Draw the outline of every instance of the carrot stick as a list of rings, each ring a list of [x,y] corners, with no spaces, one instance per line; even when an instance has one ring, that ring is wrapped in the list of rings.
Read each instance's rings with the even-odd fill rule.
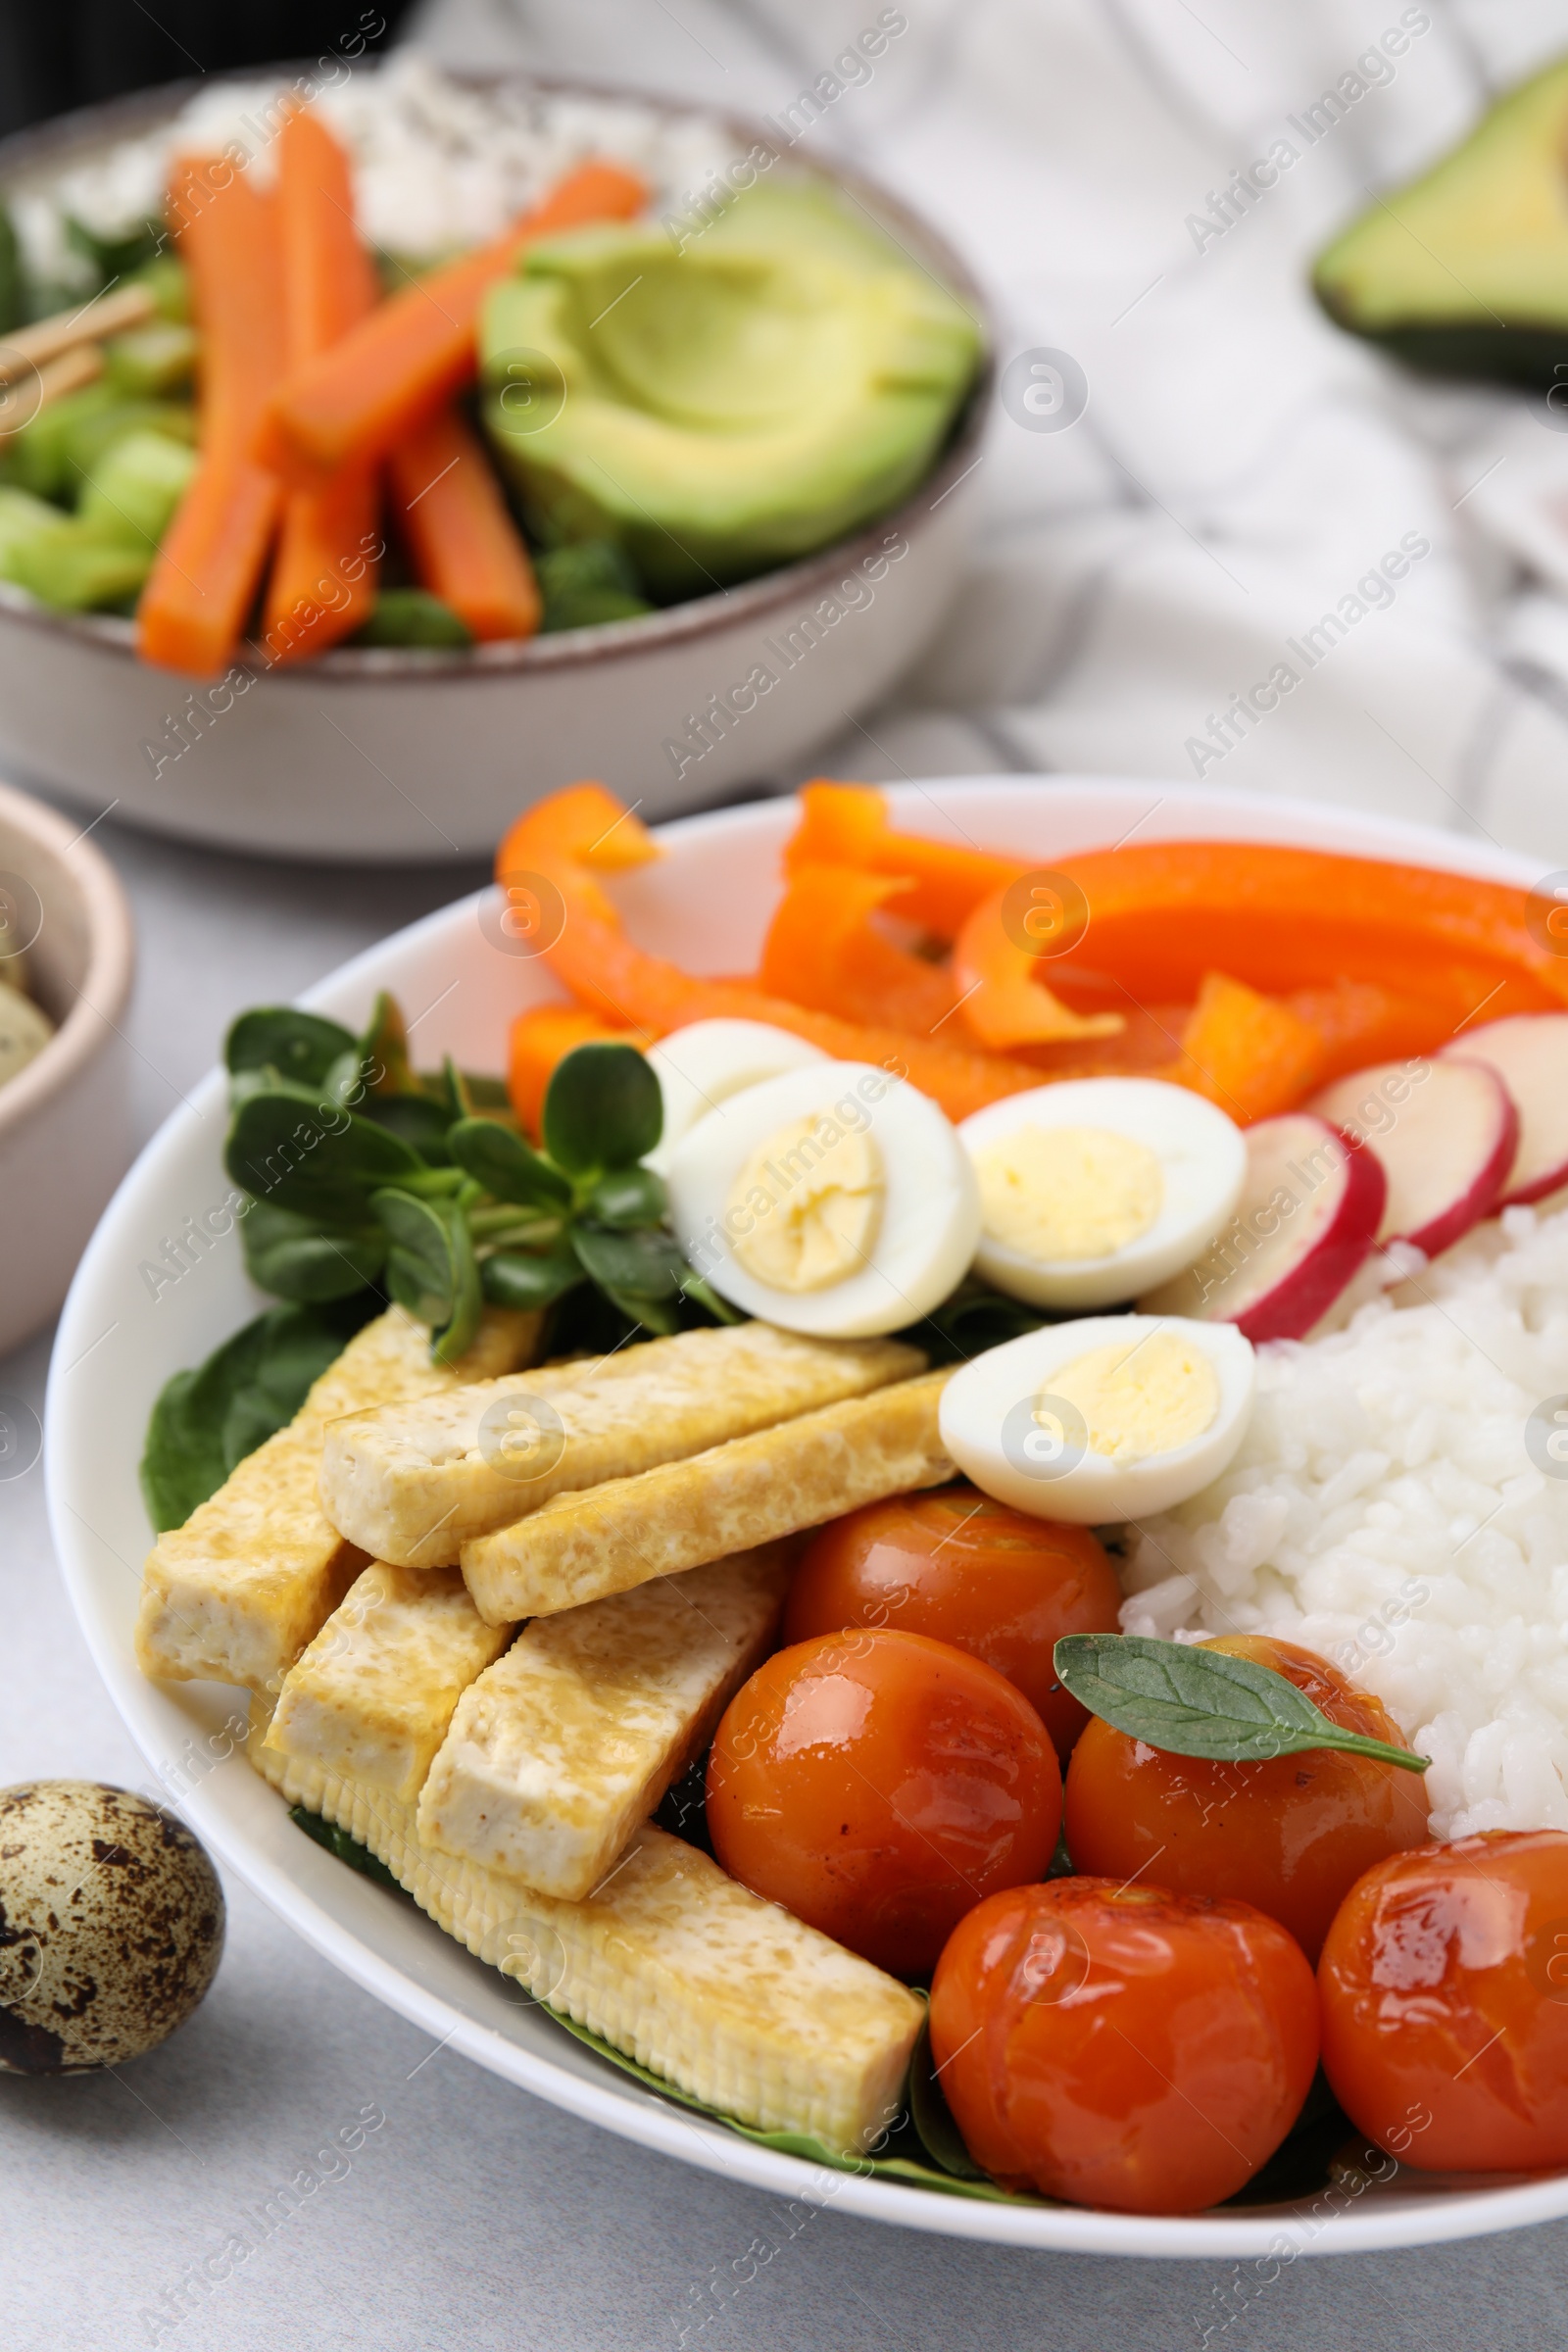
[[[284,327],[276,203],[224,159],[187,158],[175,164],[170,189],[171,214],[181,223],[177,242],[191,272],[193,310],[203,337],[200,465],[163,543],[137,609],[138,646],[144,660],[200,676],[219,670],[232,655],[249,612],[278,515],[281,486],[251,455],[256,432],[283,367]]]
[[[356,230],[350,159],[317,114],[298,106],[287,115],[277,140],[279,220],[289,365],[299,367],[338,342],[372,312],[379,295],[373,268]],[[279,661],[321,653],[357,628],[373,605],[379,499],[373,469],[348,466],[319,485],[290,491],[265,608],[266,636]]]
[[[390,299],[338,345],[291,372],[271,403],[266,451],[269,461],[297,475],[384,457],[413,425],[441,406],[472,374],[478,307],[488,289],[511,271],[528,242],[594,221],[631,218],[644,207],[648,190],[634,175],[612,164],[594,162],[578,168],[496,242],[427,274]]]
[[[421,584],[457,612],[479,642],[529,637],[538,629],[542,605],[527,553],[508,511],[496,477],[474,434],[455,410],[448,409],[411,432],[388,457],[387,475],[391,501]]]

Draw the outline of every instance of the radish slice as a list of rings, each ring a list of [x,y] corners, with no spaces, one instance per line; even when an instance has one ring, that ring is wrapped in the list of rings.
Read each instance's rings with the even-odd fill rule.
[[[1248,1173],[1238,1213],[1194,1267],[1140,1301],[1140,1311],[1233,1323],[1250,1341],[1302,1338],[1338,1298],[1373,1250],[1387,1195],[1387,1179],[1379,1161],[1353,1145],[1326,1120],[1304,1110],[1260,1122],[1247,1130]]]
[[[1389,1183],[1378,1242],[1404,1241],[1434,1258],[1494,1209],[1518,1145],[1520,1120],[1511,1096],[1498,1073],[1480,1058],[1445,1058],[1379,1064],[1338,1080],[1316,1097],[1310,1106],[1381,1162]]]
[[[1471,1031],[1441,1052],[1444,1063],[1459,1057],[1486,1063],[1497,1074],[1516,1104],[1520,1123],[1519,1146],[1495,1205],[1500,1207],[1535,1201],[1568,1183],[1568,1012],[1544,1012],[1504,1017]]]

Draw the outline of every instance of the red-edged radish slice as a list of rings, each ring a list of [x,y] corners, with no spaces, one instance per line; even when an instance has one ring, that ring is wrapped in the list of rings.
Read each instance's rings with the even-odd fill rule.
[[[1500,1207],[1535,1201],[1568,1183],[1568,1012],[1538,1012],[1505,1017],[1469,1031],[1442,1051],[1441,1061],[1461,1057],[1486,1063],[1499,1077],[1518,1108],[1520,1131],[1517,1150],[1496,1203]]]
[[[1314,1098],[1309,1109],[1338,1127],[1382,1164],[1389,1184],[1378,1242],[1404,1241],[1434,1258],[1494,1210],[1514,1158],[1520,1128],[1519,1113],[1501,1077],[1481,1058],[1445,1058],[1375,1065],[1338,1080]]]
[[[1382,1165],[1322,1118],[1303,1110],[1259,1122],[1246,1130],[1248,1173],[1237,1214],[1197,1264],[1138,1302],[1140,1311],[1233,1323],[1250,1341],[1302,1338],[1339,1298],[1373,1250],[1388,1192]]]

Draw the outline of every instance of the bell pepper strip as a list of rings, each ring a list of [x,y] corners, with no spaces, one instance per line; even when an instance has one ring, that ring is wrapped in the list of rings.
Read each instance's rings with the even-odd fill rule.
[[[513,270],[529,242],[592,222],[631,219],[645,207],[649,192],[643,181],[617,165],[594,160],[575,169],[499,239],[408,284],[334,347],[290,372],[271,403],[262,449],[268,461],[301,481],[350,463],[370,464],[386,456],[412,427],[441,408],[474,372],[477,316],[485,293]]]
[[[1029,1065],[884,1026],[858,1023],[792,1004],[745,984],[699,978],[630,943],[599,876],[644,864],[661,854],[639,819],[602,786],[585,782],[568,788],[523,813],[505,836],[497,856],[497,880],[534,906],[547,900],[557,918],[544,925],[542,953],[554,974],[579,1003],[650,1042],[700,1018],[738,1017],[765,1020],[812,1042],[835,1058],[868,1062],[906,1077],[956,1120],[987,1103],[1042,1083],[1041,1073]]]
[[[277,197],[289,367],[298,368],[338,342],[375,309],[379,291],[372,263],[356,229],[350,158],[316,112],[296,105],[287,113],[277,137]],[[264,626],[268,649],[284,662],[321,653],[356,629],[374,606],[380,491],[371,467],[349,466],[318,486],[290,491],[286,501],[265,606]]]
[[[448,409],[412,430],[387,459],[387,479],[392,505],[421,585],[457,612],[478,642],[525,638],[537,632],[543,605],[524,544],[508,511],[498,481],[472,430],[455,410]]]
[[[871,917],[901,888],[901,879],[828,864],[796,864],[788,875],[785,891],[764,939],[757,979],[761,991],[804,1006],[928,1036],[955,1011],[957,997],[950,974],[880,935],[872,926]]]
[[[180,253],[190,271],[193,311],[203,338],[200,464],[165,537],[136,610],[137,644],[144,661],[194,675],[210,675],[223,667],[233,654],[250,612],[277,521],[282,487],[252,454],[256,432],[284,362],[284,316],[276,200],[224,158],[193,158],[175,162],[169,199]]]
[[[622,1028],[612,1026],[576,1004],[552,1004],[520,1012],[511,1024],[506,1081],[512,1105],[521,1125],[535,1143],[541,1141],[543,1105],[551,1076],[565,1055],[583,1044],[605,1042],[638,1044],[638,1040]]]
[[[1326,1055],[1321,1032],[1284,1002],[1263,995],[1218,972],[1209,972],[1202,981],[1196,1005],[1182,1037],[1180,1058],[1160,1075],[1200,1094],[1243,1126],[1293,1109],[1319,1084]]]
[[[786,874],[808,864],[841,865],[901,878],[900,892],[890,903],[893,911],[952,941],[977,904],[1032,870],[1028,862],[894,830],[889,820],[885,796],[874,787],[816,779],[800,789],[801,821],[783,854]]]
[[[1126,1016],[1118,1011],[1078,1014],[1035,978],[1041,962],[1040,946],[1028,931],[1028,910],[1020,917],[1013,904],[1012,883],[979,903],[962,924],[954,947],[953,970],[963,1021],[982,1046],[994,1050],[1010,1046],[1102,1038],[1121,1034]]]

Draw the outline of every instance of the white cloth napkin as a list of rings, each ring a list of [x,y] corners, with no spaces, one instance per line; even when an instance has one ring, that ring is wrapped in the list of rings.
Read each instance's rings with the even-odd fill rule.
[[[969,570],[936,643],[893,701],[814,762],[871,778],[1020,768],[1134,774],[1307,795],[1462,829],[1568,867],[1568,434],[1538,395],[1414,377],[1329,324],[1307,291],[1309,261],[1343,222],[1454,143],[1496,92],[1568,45],[1568,9],[1541,0],[427,0],[413,37],[451,60],[501,59],[685,92],[775,114],[814,86],[822,103],[807,142],[862,163],[945,229],[992,292],[1017,388],[998,403],[980,471],[984,515]],[[900,20],[869,74],[833,67],[858,33]]]

